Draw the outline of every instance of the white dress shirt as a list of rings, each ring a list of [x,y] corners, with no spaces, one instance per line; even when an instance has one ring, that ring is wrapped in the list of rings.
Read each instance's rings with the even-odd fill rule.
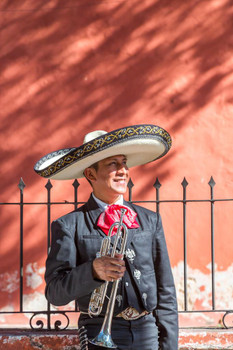
[[[110,205],[97,198],[94,194],[93,192],[92,195],[94,199],[97,203],[100,208],[104,211],[106,210],[106,208]],[[123,205],[123,200],[124,202],[123,195],[120,195],[118,199],[114,204],[121,205]]]

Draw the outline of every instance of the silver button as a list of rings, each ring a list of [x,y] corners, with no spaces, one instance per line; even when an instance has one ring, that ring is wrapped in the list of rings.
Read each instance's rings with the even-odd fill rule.
[[[129,284],[130,283],[126,282],[125,285],[128,286]]]

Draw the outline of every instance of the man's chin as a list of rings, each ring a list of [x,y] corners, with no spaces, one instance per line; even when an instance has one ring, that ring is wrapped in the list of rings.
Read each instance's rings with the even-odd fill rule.
[[[127,187],[124,187],[120,188],[114,188],[115,193],[119,195],[124,195],[126,193],[127,189]]]

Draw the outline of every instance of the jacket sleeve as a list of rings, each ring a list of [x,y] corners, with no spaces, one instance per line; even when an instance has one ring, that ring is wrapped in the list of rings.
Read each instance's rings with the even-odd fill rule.
[[[177,307],[176,292],[171,268],[168,253],[163,229],[160,215],[156,214],[158,218],[156,228],[155,240],[153,245],[155,260],[155,268],[157,284],[157,293],[158,303],[156,308],[154,311],[154,315],[156,319],[157,324],[159,333],[159,345],[161,350],[178,350],[178,316]]]
[[[52,223],[52,239],[51,248],[46,263],[46,268],[45,277],[46,285],[45,294],[47,299],[51,304],[59,306],[61,305],[65,305],[72,301],[80,298],[91,293],[93,290],[101,285],[104,282],[93,278],[92,269],[92,261],[88,261],[81,264],[77,265],[78,252],[75,241],[75,230],[76,225],[72,224],[68,224],[60,218]]]

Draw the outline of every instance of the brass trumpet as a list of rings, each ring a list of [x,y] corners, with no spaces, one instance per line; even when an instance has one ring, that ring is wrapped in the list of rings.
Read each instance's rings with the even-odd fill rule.
[[[112,287],[110,297],[108,303],[106,312],[102,326],[100,331],[98,335],[93,339],[88,341],[95,345],[104,347],[109,348],[115,348],[117,347],[114,343],[111,336],[111,328],[114,308],[119,281],[119,280],[114,281]],[[103,256],[109,254],[111,239],[111,234],[114,228],[117,227],[117,231],[113,246],[111,253],[111,257],[115,256],[116,251],[119,240],[121,239],[121,245],[119,253],[120,254],[124,255],[126,245],[128,230],[126,226],[123,222],[123,218],[127,211],[125,208],[121,208],[121,214],[119,222],[115,222],[110,228],[107,237],[103,240],[99,254],[99,256]],[[88,312],[90,316],[98,316],[101,312],[104,302],[109,281],[107,281],[99,288],[95,289],[93,293],[90,300]]]

